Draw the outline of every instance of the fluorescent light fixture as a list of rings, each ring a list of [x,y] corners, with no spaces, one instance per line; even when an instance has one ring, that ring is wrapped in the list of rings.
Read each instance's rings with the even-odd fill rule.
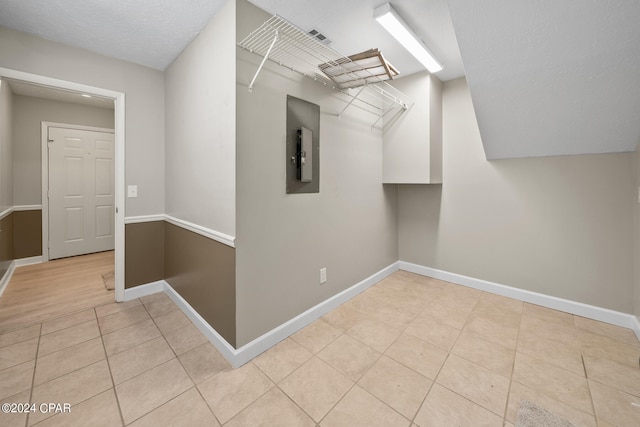
[[[442,65],[422,42],[418,37],[392,7],[390,3],[387,3],[375,9],[373,17],[399,42],[420,62],[432,73],[435,73],[442,70]]]
[[[88,94],[83,94],[85,93],[81,94],[81,96],[87,98],[91,98],[92,96]]]

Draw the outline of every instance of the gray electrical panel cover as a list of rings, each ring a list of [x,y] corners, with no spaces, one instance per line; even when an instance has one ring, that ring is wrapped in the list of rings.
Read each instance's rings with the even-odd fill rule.
[[[319,149],[320,107],[316,104],[288,95],[287,99],[286,134],[286,194],[307,193],[319,193],[319,163],[320,158]]]

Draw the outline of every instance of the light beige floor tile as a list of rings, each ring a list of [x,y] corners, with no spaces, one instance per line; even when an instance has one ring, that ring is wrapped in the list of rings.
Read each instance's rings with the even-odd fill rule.
[[[95,308],[96,314],[98,318],[109,315],[141,305],[141,301],[138,299],[134,299],[129,301],[123,302],[116,302],[99,306]]]
[[[367,372],[358,383],[358,385],[397,411],[408,419],[413,419],[432,384],[432,381],[412,370],[383,355]]]
[[[599,421],[602,420],[616,426],[636,426],[640,425],[640,398],[599,383],[590,379],[589,384],[593,399],[596,415]]]
[[[64,329],[73,326],[89,322],[96,319],[96,315],[94,309],[89,309],[53,320],[43,323],[42,326],[41,334],[44,335]]]
[[[32,383],[34,368],[35,364],[35,360],[29,361],[0,371],[0,400],[19,393],[30,388]]]
[[[335,404],[349,389],[353,383],[342,374],[321,360],[316,357],[314,357],[283,380],[280,384],[280,388],[309,415],[317,422],[321,420]]]
[[[502,427],[502,418],[496,414],[436,383],[433,386],[420,410],[415,418],[415,424],[421,427],[447,427],[451,426],[468,427]]]
[[[335,407],[320,424],[324,427],[385,427],[394,426],[401,427],[410,425],[410,421],[403,417],[379,400],[356,385],[349,392]]]
[[[70,403],[73,411],[74,406],[113,387],[106,359],[77,370],[58,378],[35,387],[32,396],[32,402],[37,404],[53,402],[54,403]],[[37,412],[29,416],[29,424],[31,425],[56,414]]]
[[[385,351],[386,355],[430,379],[434,380],[439,372],[447,357],[448,353],[444,350],[434,345],[421,340],[411,335],[403,334]]]
[[[116,386],[116,391],[125,423],[128,424],[148,413],[194,386],[193,383],[176,358]]]
[[[611,338],[585,331],[579,329],[579,339],[581,344],[582,354],[607,359],[633,367],[637,367],[640,356],[640,348],[632,346]]]
[[[519,329],[518,325],[504,324],[483,317],[479,317],[471,317],[463,329],[463,331],[478,335],[487,340],[501,345],[511,349],[516,349],[517,340]]]
[[[97,337],[88,341],[78,344],[48,355],[38,358],[34,380],[34,385],[39,385],[56,378],[99,361],[105,358],[105,354],[101,338]]]
[[[35,359],[37,351],[39,338],[34,338],[29,340],[20,342],[0,348],[0,371],[7,368]]]
[[[407,333],[448,351],[452,348],[460,332],[460,330],[444,324],[436,319],[429,316],[420,316],[409,325],[405,331]]]
[[[174,310],[178,310],[179,309],[171,299],[167,295],[162,292],[159,292],[154,294],[142,297],[140,299],[146,308],[150,315],[154,318],[168,313]]]
[[[0,426],[7,427],[23,427],[26,425],[27,417],[27,412],[18,412],[18,407],[9,409],[17,411],[15,412],[10,412],[0,411]],[[25,403],[29,403],[30,395],[30,390],[26,390],[13,396],[6,397],[1,399],[0,403],[8,403],[12,404]]]
[[[466,322],[475,304],[474,300],[470,303],[465,301],[461,301],[440,297],[431,301],[422,314],[436,319],[440,322],[448,326],[458,329],[462,329]]]
[[[377,311],[367,314],[367,319],[386,325],[399,330],[404,330],[411,322],[417,318],[417,314],[405,310],[397,309],[392,309],[394,310]]]
[[[609,324],[590,319],[585,318],[578,316],[574,316],[575,326],[580,329],[606,336],[636,347],[640,347],[640,342],[633,331],[630,329]]]
[[[527,401],[535,404],[560,417],[571,422],[574,426],[596,427],[596,422],[593,415],[579,410],[567,404],[519,383],[512,380],[506,416],[506,421],[515,422],[518,410],[522,401]]]
[[[208,342],[207,338],[192,324],[190,322],[189,324],[165,334],[165,338],[177,355],[180,355],[204,343]]]
[[[170,360],[175,357],[173,352],[162,336],[156,338],[116,354],[109,357],[109,361],[114,383],[117,385]]]
[[[289,337],[314,354],[315,354],[334,340],[341,334],[340,330],[332,326],[322,319],[319,319]]]
[[[364,320],[367,316],[365,314],[344,304],[333,310],[322,317],[322,319],[336,328],[343,332],[354,326],[360,321]]]
[[[539,319],[539,317],[523,316],[520,326],[520,334],[526,334],[530,336],[561,344],[567,346],[580,347],[579,334],[580,330],[574,327]]]
[[[1,334],[0,337],[0,348],[1,348],[32,339],[40,337],[41,324],[37,324],[26,328],[23,328],[9,332]]]
[[[100,336],[100,332],[96,321],[95,319],[91,321],[66,328],[41,337],[38,352],[38,358],[46,355]]]
[[[239,368],[232,370],[220,372],[197,386],[199,390],[219,421],[223,424],[228,421],[241,411],[248,406],[273,387],[273,383],[251,362]]]
[[[99,318],[99,324],[102,335],[142,322],[151,318],[144,307],[139,305],[123,311]]]
[[[514,313],[521,314],[523,310],[523,302],[519,300],[514,299],[491,293],[487,292],[483,292],[480,298],[476,307],[492,307],[497,310],[500,311],[504,310],[513,312]]]
[[[588,356],[584,356],[584,360],[588,378],[638,397],[640,397],[640,369],[637,367],[632,367],[612,361],[604,359]]]
[[[287,338],[275,346],[265,352],[252,361],[273,381],[277,383],[303,364],[311,358],[312,354],[298,343],[289,338]]]
[[[416,315],[422,312],[433,298],[434,297],[427,297],[411,290],[410,287],[402,286],[396,286],[395,289],[387,287],[380,287],[376,286],[375,289],[379,290],[379,296],[388,304],[398,309],[399,312],[405,312],[412,313]]]
[[[397,338],[402,332],[402,331],[382,323],[371,320],[364,320],[353,327],[346,332],[350,336],[366,344],[381,353],[385,351]]]
[[[517,353],[514,367],[513,380],[518,382],[553,398],[564,402],[584,412],[593,413],[587,382],[583,375],[578,375],[521,353]]]
[[[442,290],[443,295],[448,295],[454,297],[459,300],[478,301],[484,292],[476,289],[448,282],[441,282],[447,284]]]
[[[511,376],[515,355],[515,351],[499,344],[488,341],[477,335],[466,332],[462,332],[451,352],[465,359],[499,374],[507,378]]]
[[[103,336],[104,345],[108,356],[116,354],[120,352],[136,346],[155,338],[161,335],[159,331],[151,319],[113,332]]]
[[[238,414],[224,426],[233,427],[258,426],[269,427],[273,426],[284,427],[303,427],[305,426],[314,427],[315,423],[279,389],[274,387],[269,391]]]
[[[573,315],[571,314],[528,303],[524,303],[522,312],[523,318],[533,318],[566,327],[573,328],[574,326],[574,322]]]
[[[108,390],[72,407],[70,412],[57,414],[36,425],[39,427],[57,427],[80,426],[103,427],[111,427],[122,426],[119,410],[115,395],[113,389]]]
[[[517,330],[521,324],[521,313],[513,311],[509,309],[491,306],[489,302],[483,301],[479,301],[469,316],[468,321],[470,324],[476,318],[487,320],[502,325],[509,326]]]
[[[584,368],[582,360],[582,355],[579,347],[549,339],[522,329],[519,336],[517,350],[522,353],[580,375],[584,376]]]
[[[191,322],[181,310],[173,310],[168,313],[158,316],[154,320],[157,326],[160,330],[165,335],[174,330],[191,324]]]
[[[131,424],[131,427],[155,427],[160,426],[183,427],[193,427],[200,426],[215,427],[220,425],[200,395],[196,388],[192,388],[154,410]]]
[[[377,361],[381,354],[377,351],[355,339],[350,336],[345,334],[340,336],[334,341],[317,354],[317,356],[355,382]]]
[[[509,384],[508,379],[490,370],[467,361],[455,355],[450,355],[442,369],[436,380],[438,383],[478,404],[500,416],[503,414],[506,406]]]
[[[432,300],[441,294],[441,290],[445,285],[443,284],[434,286],[432,282],[422,282],[411,278],[405,279],[398,277],[391,276],[375,286],[377,287],[383,287],[398,293],[422,300]]]
[[[207,342],[180,355],[179,359],[183,366],[194,382],[195,384],[199,384],[221,371],[233,369],[231,366],[211,343]]]

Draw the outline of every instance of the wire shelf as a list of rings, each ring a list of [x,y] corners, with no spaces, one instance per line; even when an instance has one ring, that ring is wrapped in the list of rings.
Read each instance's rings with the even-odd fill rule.
[[[352,105],[356,105],[377,116],[377,120],[373,123],[372,127],[381,122],[384,117],[395,117],[414,105],[412,99],[383,80],[380,75],[373,72],[321,42],[278,15],[274,15],[268,20],[242,40],[238,45],[248,51],[260,55],[263,59],[249,86],[250,92],[266,60],[271,61],[332,88],[348,96],[347,104],[341,112],[337,114],[339,118],[344,111]],[[349,77],[348,87],[342,87],[322,72],[321,68],[332,69],[334,74]]]

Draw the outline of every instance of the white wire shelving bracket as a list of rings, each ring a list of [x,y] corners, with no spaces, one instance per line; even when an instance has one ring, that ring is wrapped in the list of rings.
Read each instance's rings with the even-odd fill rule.
[[[340,117],[351,106],[356,105],[378,117],[371,127],[374,127],[386,118],[392,117],[391,122],[415,103],[411,98],[365,68],[359,68],[352,60],[316,39],[278,15],[274,15],[237,44],[248,51],[259,55],[263,58],[248,88],[250,93],[267,59],[275,63],[341,92],[348,97],[347,105],[336,115]],[[352,74],[362,81],[362,85],[349,88],[342,88],[320,71],[320,65],[342,68],[345,74]]]

